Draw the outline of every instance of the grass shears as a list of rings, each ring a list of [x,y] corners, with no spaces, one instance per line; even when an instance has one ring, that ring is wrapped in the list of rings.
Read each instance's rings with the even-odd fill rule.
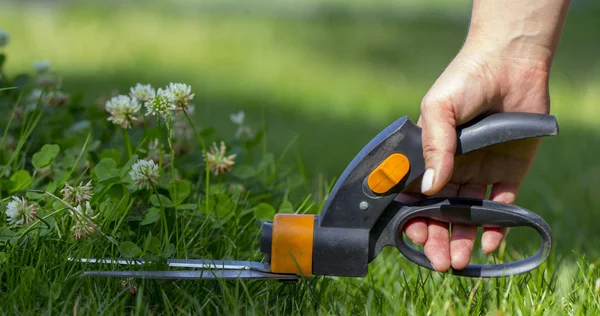
[[[396,201],[395,197],[424,173],[424,162],[421,139],[421,129],[407,117],[402,117],[384,129],[365,146],[350,163],[337,181],[319,214],[276,214],[273,220],[263,223],[260,241],[260,250],[265,256],[264,262],[172,259],[167,262],[169,267],[190,268],[186,271],[86,271],[83,275],[100,276],[175,279],[213,279],[220,278],[296,280],[317,275],[351,277],[364,277],[368,272],[368,264],[375,259],[385,246],[396,247],[404,256],[417,265],[434,270],[425,254],[407,244],[402,233],[404,225],[413,218],[424,217],[449,223],[488,227],[508,227],[527,226],[536,230],[541,238],[541,246],[534,255],[518,261],[500,264],[482,265],[469,265],[461,270],[451,270],[452,275],[488,278],[520,274],[536,269],[548,258],[552,244],[552,234],[549,226],[539,215],[518,206],[484,200],[457,198],[426,199],[415,203],[405,204]],[[522,139],[558,135],[558,123],[553,115],[525,113],[499,113],[473,120],[457,129],[457,156],[491,145]],[[76,259],[81,262],[132,265],[145,263],[141,260],[117,259]]]

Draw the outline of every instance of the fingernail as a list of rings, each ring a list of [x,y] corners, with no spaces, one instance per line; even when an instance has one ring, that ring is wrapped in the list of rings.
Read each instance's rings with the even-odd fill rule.
[[[425,193],[431,190],[433,186],[434,170],[430,168],[425,171],[425,172],[422,179],[421,192]]]

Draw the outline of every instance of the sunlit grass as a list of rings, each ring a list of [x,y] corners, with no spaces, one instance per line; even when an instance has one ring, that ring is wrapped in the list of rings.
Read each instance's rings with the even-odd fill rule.
[[[398,12],[398,19],[371,19],[307,17],[296,19],[280,16],[154,10],[150,7],[80,7],[0,6],[0,26],[10,33],[8,72],[31,69],[33,61],[46,58],[65,79],[65,86],[85,93],[91,105],[97,97],[118,88],[123,90],[139,81],[160,84],[175,80],[189,82],[198,94],[198,123],[209,122],[227,131],[228,113],[244,108],[250,120],[263,121],[269,128],[266,140],[281,151],[291,146],[290,165],[299,161],[309,167],[311,181],[324,172],[327,181],[338,175],[366,141],[399,116],[408,115],[416,121],[420,99],[460,47],[468,20],[460,18],[444,19]],[[2,305],[40,310],[49,304],[59,313],[118,313],[134,310],[145,314],[157,307],[168,312],[180,309],[195,313],[320,314],[494,314],[495,309],[508,314],[562,314],[564,310],[576,314],[595,314],[599,311],[596,286],[598,257],[597,211],[600,202],[596,190],[600,177],[598,160],[600,105],[600,59],[593,31],[598,22],[580,11],[568,23],[551,79],[552,112],[559,120],[562,135],[545,141],[517,202],[544,217],[553,228],[556,252],[546,265],[527,276],[498,280],[471,280],[422,271],[390,249],[373,263],[367,279],[322,279],[297,287],[261,282],[235,282],[224,284],[183,281],[173,283],[141,282],[138,296],[130,296],[116,280],[78,279],[79,267],[63,262],[67,254],[103,255],[111,250],[92,244],[69,249],[41,247],[39,253],[15,253],[21,259],[3,272],[4,276],[20,273],[20,283],[3,283],[0,290],[11,294],[12,304]],[[210,230],[192,248],[211,249],[214,256],[233,256],[241,260],[260,255],[249,247],[256,236],[241,236],[233,229],[223,232],[218,241],[211,240]],[[512,256],[537,243],[515,233],[506,244],[506,256]],[[45,287],[64,293],[56,302]],[[187,240],[194,232],[182,231],[181,238]],[[415,12],[426,6],[414,1]],[[475,259],[482,263],[487,258],[478,253]],[[37,267],[35,274],[21,265]],[[577,257],[583,253],[589,262]],[[298,135],[297,143],[289,144]]]

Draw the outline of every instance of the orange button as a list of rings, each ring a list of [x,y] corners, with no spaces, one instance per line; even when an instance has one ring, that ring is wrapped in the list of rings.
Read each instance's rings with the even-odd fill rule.
[[[408,172],[410,167],[410,163],[407,157],[401,154],[395,153],[388,157],[377,167],[371,173],[368,178],[368,187],[374,192],[379,194],[387,192],[401,181]]]

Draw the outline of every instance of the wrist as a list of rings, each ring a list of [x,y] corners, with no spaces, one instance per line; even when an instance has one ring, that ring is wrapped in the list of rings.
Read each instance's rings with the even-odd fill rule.
[[[498,37],[483,34],[475,32],[470,32],[461,51],[467,53],[473,53],[485,55],[492,59],[503,62],[536,69],[549,74],[554,55],[552,49],[517,35],[505,35]]]
[[[525,65],[530,64],[542,69],[549,70],[557,48],[570,0],[538,1],[506,0],[501,2],[480,0],[474,0],[471,22],[464,49],[485,53],[495,58],[499,58]]]

